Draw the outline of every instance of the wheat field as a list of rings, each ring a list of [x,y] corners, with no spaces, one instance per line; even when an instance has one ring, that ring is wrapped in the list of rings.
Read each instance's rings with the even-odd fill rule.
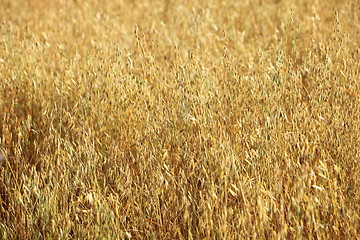
[[[0,152],[5,156],[0,167],[0,239],[355,239],[360,238],[360,23],[360,0],[329,1],[291,0],[250,0],[236,1],[214,0],[145,0],[141,1],[121,0],[53,0],[0,0]]]

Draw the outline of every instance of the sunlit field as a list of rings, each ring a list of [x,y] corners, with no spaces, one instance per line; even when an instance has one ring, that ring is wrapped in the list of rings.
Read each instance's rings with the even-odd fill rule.
[[[260,0],[227,1],[223,0],[98,0],[53,0],[0,0],[0,151],[4,156],[0,163],[0,239],[360,239],[360,1]]]

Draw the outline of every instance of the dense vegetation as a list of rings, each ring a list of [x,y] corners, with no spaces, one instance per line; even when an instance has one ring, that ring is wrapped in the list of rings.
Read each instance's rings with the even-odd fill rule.
[[[116,238],[155,239],[359,239],[360,187],[359,173],[360,137],[360,2],[356,0],[331,1],[259,0],[230,1],[220,0],[150,0],[137,1],[125,0],[87,1],[0,0],[0,150],[6,157],[6,162],[0,168],[0,238],[5,239],[112,239]]]

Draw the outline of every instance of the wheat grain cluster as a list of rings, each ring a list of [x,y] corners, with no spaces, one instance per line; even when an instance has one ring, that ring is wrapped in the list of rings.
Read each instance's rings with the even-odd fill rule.
[[[250,0],[236,1],[214,0],[104,0],[53,0],[0,0],[0,151],[3,155],[0,167],[0,238],[5,239],[355,239],[360,237],[360,171],[359,166],[360,152],[360,2],[356,0],[331,1],[289,0]]]

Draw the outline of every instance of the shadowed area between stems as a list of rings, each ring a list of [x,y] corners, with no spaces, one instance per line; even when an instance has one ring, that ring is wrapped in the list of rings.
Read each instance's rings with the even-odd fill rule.
[[[5,164],[6,160],[5,156],[1,153],[0,154],[0,166],[6,165]]]

